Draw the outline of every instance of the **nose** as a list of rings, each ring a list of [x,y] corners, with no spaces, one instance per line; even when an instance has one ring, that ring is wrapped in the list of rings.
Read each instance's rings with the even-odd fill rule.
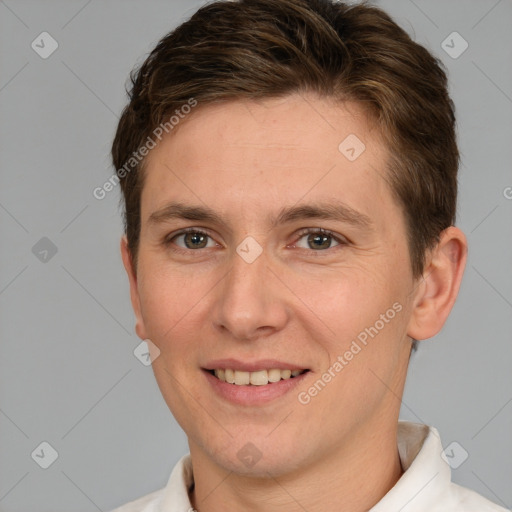
[[[231,268],[216,290],[217,294],[214,307],[213,318],[216,329],[229,333],[233,339],[244,341],[252,341],[260,337],[267,336],[284,328],[289,318],[289,310],[285,286],[276,277],[278,270],[272,268],[272,263],[264,251],[257,259],[251,262],[247,261],[237,253],[233,253]]]

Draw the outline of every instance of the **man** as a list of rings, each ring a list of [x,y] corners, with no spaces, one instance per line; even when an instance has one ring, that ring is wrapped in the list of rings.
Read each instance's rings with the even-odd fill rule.
[[[124,512],[245,511],[504,511],[472,491],[453,484],[436,429],[397,420],[413,343],[439,333],[455,301],[466,263],[466,236],[455,225],[458,155],[453,107],[446,90],[446,77],[438,62],[379,9],[324,0],[246,0],[216,2],[203,7],[189,20],[161,40],[134,76],[130,100],[122,115],[111,151],[124,196],[126,234],[120,245],[129,280],[138,336],[148,342],[158,385],[173,415],[187,434],[190,451],[176,466],[166,487],[116,510]]]

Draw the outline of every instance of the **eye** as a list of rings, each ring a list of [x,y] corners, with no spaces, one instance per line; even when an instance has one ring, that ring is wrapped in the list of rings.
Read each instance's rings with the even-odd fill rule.
[[[208,234],[195,228],[189,228],[184,230],[165,239],[165,244],[168,245],[174,244],[183,250],[191,250],[215,247],[217,245]],[[181,240],[181,244],[177,242]]]
[[[311,249],[315,251],[320,251],[332,248],[341,245],[346,245],[347,242],[340,237],[335,236],[330,230],[318,229],[307,229],[301,232],[298,240],[295,245],[300,248],[307,249]],[[300,245],[302,238],[305,241]]]
[[[172,250],[185,253],[195,250],[212,248],[218,246],[208,233],[196,228],[188,228],[166,237],[163,245],[172,246]],[[343,237],[335,235],[333,232],[320,228],[310,228],[300,231],[298,239],[294,246],[303,249],[312,250],[318,252],[324,252],[328,249],[332,249],[337,246],[346,245],[348,243]]]

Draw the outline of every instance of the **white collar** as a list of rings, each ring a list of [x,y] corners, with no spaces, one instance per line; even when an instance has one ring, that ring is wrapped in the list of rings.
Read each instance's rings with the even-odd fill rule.
[[[437,510],[438,505],[446,499],[441,497],[443,494],[447,495],[451,482],[451,472],[450,467],[441,456],[443,449],[438,431],[433,427],[421,424],[399,421],[397,436],[399,455],[404,472],[399,480],[377,504],[369,512],[387,512],[391,510],[403,512],[424,512]]]
[[[441,495],[448,490],[451,482],[450,466],[441,458],[442,446],[438,431],[433,427],[399,420],[397,437],[399,454],[404,473],[395,486],[368,512],[387,512],[391,510],[403,512],[425,512],[434,510],[441,500]],[[180,459],[174,468],[164,491],[154,511],[161,512],[181,512],[191,509],[191,504],[189,498],[189,492],[193,484],[193,474],[190,453]]]

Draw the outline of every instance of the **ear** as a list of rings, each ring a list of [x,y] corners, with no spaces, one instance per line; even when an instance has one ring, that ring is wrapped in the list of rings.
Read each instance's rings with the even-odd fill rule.
[[[143,340],[147,339],[145,326],[141,311],[140,298],[139,294],[136,270],[134,266],[131,252],[128,246],[128,242],[126,236],[122,236],[120,245],[122,260],[129,279],[130,291],[130,295],[132,306],[136,319],[135,330],[138,336]]]
[[[408,336],[416,340],[423,340],[434,336],[441,330],[455,302],[459,289],[467,259],[467,241],[463,232],[452,225],[441,233],[440,240],[436,247],[429,252],[428,259],[421,280],[417,286],[413,303],[413,308],[407,331]]]

